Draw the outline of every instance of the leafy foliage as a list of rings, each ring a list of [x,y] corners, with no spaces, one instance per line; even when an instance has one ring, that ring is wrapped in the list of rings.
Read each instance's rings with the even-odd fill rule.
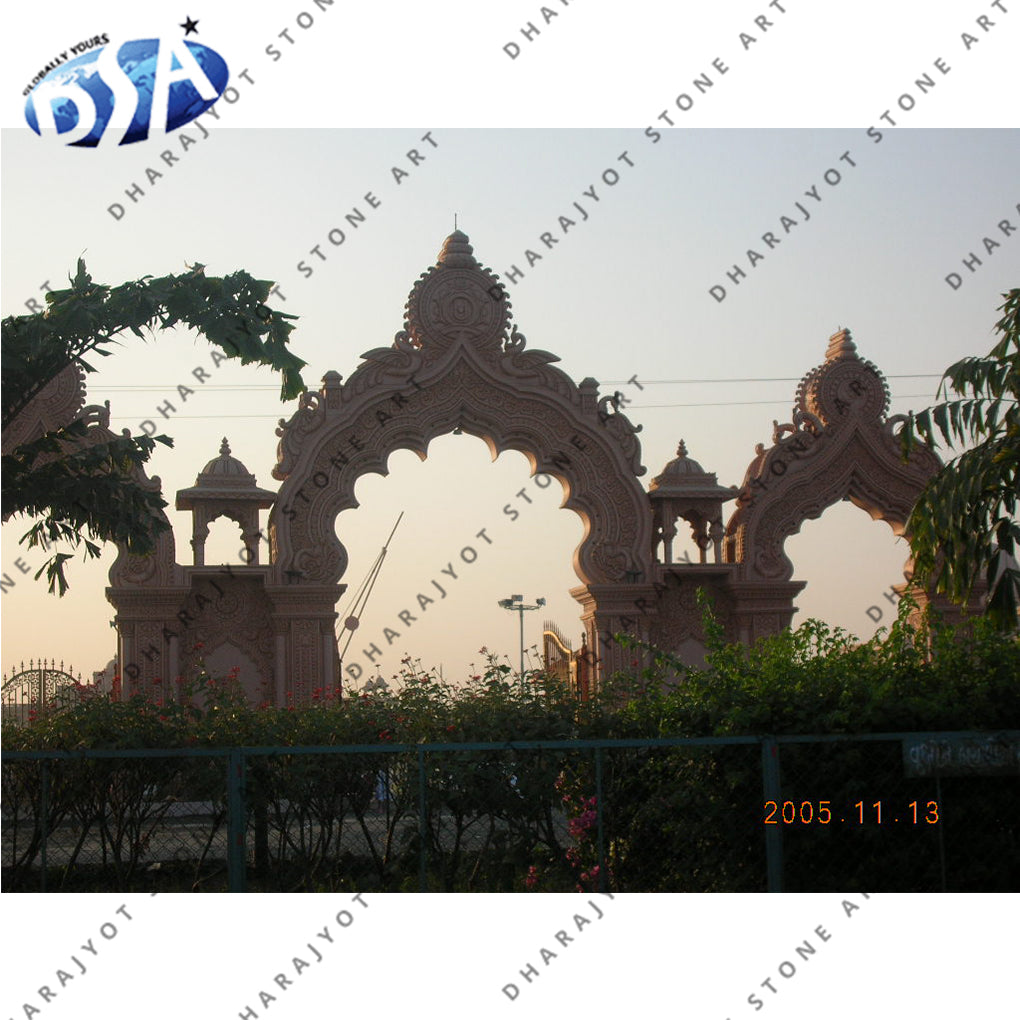
[[[1015,630],[1020,599],[1020,573],[1015,558],[1020,540],[1017,505],[1020,488],[1020,287],[1004,295],[1003,315],[994,328],[1002,337],[986,357],[966,357],[948,368],[936,397],[959,394],[909,418],[900,435],[905,456],[919,440],[934,448],[939,437],[948,445],[974,444],[951,461],[931,480],[915,506],[907,525],[918,579],[934,581],[936,590],[964,602],[982,570],[989,589],[988,615],[1000,628]]]
[[[983,619],[972,622],[965,641],[951,628],[910,626],[911,604],[904,598],[896,624],[864,644],[815,620],[749,648],[727,644],[702,595],[710,647],[705,667],[691,668],[659,652],[650,666],[617,674],[598,697],[580,703],[558,681],[536,672],[522,686],[494,656],[460,687],[407,658],[394,691],[337,698],[317,688],[306,705],[251,706],[233,676],[214,678],[203,670],[190,680],[134,688],[44,712],[27,727],[3,727],[6,749],[273,748],[272,753],[248,755],[247,798],[258,882],[263,889],[419,889],[420,859],[427,859],[427,887],[436,891],[554,890],[755,891],[764,883],[760,744],[613,748],[602,753],[600,803],[593,751],[569,743],[582,738],[749,737],[770,734],[860,734],[904,731],[1020,728],[1020,643]],[[206,856],[225,823],[226,803],[223,757],[119,761],[122,777],[80,759],[53,764],[46,831],[74,816],[84,831],[112,812],[104,845],[125,877],[140,861],[138,848],[162,817],[167,798],[213,804],[212,819],[190,881],[197,887],[208,880]],[[927,853],[923,873],[914,834],[875,829],[837,837],[817,829],[785,833],[789,883],[808,889],[845,887],[902,888],[907,874],[918,889],[938,888],[937,851]],[[783,746],[783,796],[845,805],[918,789],[904,786],[902,752],[895,742]],[[943,780],[943,790],[958,787],[957,832],[962,846],[978,832],[989,853],[973,854],[956,878],[974,889],[998,888],[1004,870],[993,862],[1018,836],[1010,780],[993,779],[976,794],[970,778]],[[14,859],[28,875],[40,840],[38,770],[33,762],[4,764],[5,802],[26,836]],[[359,749],[336,757],[289,753],[289,749],[332,746]],[[565,740],[567,747],[537,751],[512,746],[522,740]],[[423,788],[416,750],[423,743],[444,745],[425,754]],[[499,745],[486,751],[456,749],[474,741]]]
[[[180,275],[141,279],[114,287],[94,283],[81,259],[69,288],[46,294],[46,312],[3,319],[2,423],[6,430],[54,378],[74,364],[86,372],[96,371],[89,358],[109,355],[127,332],[141,339],[154,338],[157,330],[183,325],[196,330],[222,351],[225,358],[268,366],[282,373],[281,399],[293,399],[304,387],[300,372],[304,364],[287,346],[294,316],[267,307],[272,285],[240,271],[222,278],[207,277],[201,264]],[[13,516],[43,517],[20,540],[30,548],[59,542],[84,551],[86,559],[99,556],[101,541],[122,541],[132,553],[142,555],[153,552],[157,535],[169,526],[157,515],[167,502],[138,482],[133,473],[148,461],[157,443],[173,446],[168,436],[122,435],[102,443],[86,442],[89,423],[79,417],[18,447],[3,459],[1,509],[4,522]],[[35,576],[46,573],[50,591],[67,591],[64,564],[74,554],[55,552]]]

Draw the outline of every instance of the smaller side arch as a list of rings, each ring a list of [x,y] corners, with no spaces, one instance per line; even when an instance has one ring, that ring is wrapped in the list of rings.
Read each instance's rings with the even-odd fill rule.
[[[772,447],[759,444],[737,497],[737,508],[727,523],[724,560],[735,565],[741,581],[770,583],[787,582],[793,577],[793,565],[783,550],[787,538],[798,531],[804,521],[819,517],[829,507],[845,497],[876,520],[884,520],[898,536],[906,536],[906,522],[921,491],[940,466],[939,458],[926,446],[916,447],[907,461],[902,458],[899,438],[893,431],[900,418],[887,416],[889,397],[885,379],[875,366],[859,357],[847,329],[831,337],[826,362],[803,377],[790,424],[774,423]]]

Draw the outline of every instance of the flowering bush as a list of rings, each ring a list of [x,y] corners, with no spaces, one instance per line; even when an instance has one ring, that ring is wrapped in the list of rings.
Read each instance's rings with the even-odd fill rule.
[[[249,703],[235,670],[218,678],[200,664],[194,674],[124,688],[116,677],[110,695],[89,691],[73,703],[49,705],[24,727],[3,726],[6,749],[275,748],[274,754],[247,755],[246,794],[257,870],[265,887],[415,889],[423,856],[430,889],[443,890],[611,890],[744,889],[760,875],[760,748],[618,748],[604,753],[599,804],[591,749],[516,750],[514,742],[626,737],[635,738],[1013,728],[1020,726],[1020,645],[977,621],[962,642],[943,627],[914,632],[904,614],[892,629],[863,644],[814,620],[748,648],[726,644],[709,611],[704,618],[711,650],[704,668],[694,669],[656,652],[650,667],[613,676],[599,694],[581,703],[555,679],[534,672],[522,684],[507,663],[486,649],[464,684],[454,685],[407,655],[389,690],[348,694],[322,687],[286,690],[284,706]],[[218,827],[227,813],[223,758],[69,760],[51,768],[45,831],[72,820],[82,835],[101,827],[103,849],[125,884],[137,875],[148,838],[175,800],[209,803]],[[40,788],[35,762],[5,764],[3,797],[12,817],[37,821],[14,860],[31,863],[38,851]],[[825,775],[826,790],[810,794],[833,800],[875,768],[872,751],[841,747],[800,766],[806,776]],[[909,851],[887,831],[870,857],[909,870]],[[388,753],[299,754],[308,746],[385,747]],[[783,750],[784,775],[793,774],[804,749]],[[424,756],[424,791],[416,748],[423,743],[443,745]],[[361,856],[338,850],[354,829]],[[461,743],[497,744],[494,750],[459,751]],[[598,853],[600,813],[605,859]]]

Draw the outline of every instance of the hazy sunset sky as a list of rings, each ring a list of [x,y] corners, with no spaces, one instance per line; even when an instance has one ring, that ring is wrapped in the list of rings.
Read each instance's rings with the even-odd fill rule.
[[[211,125],[175,163],[117,152],[65,150],[42,162],[34,134],[8,129],[3,137],[3,314],[19,313],[45,280],[59,287],[82,255],[96,280],[110,284],[203,262],[216,276],[241,268],[280,285],[280,308],[299,316],[292,342],[313,388],[329,368],[349,376],[363,351],[392,342],[408,291],[459,219],[480,260],[502,276],[524,270],[509,289],[514,319],[532,347],[553,351],[576,382],[589,375],[632,400],[625,412],[640,425],[646,485],[685,439],[691,455],[726,484],[739,484],[758,441],[769,441],[773,419],[787,422],[798,378],[823,359],[828,337],[842,325],[851,328],[860,353],[888,375],[893,413],[930,404],[938,376],[952,360],[989,349],[1000,294],[1020,278],[1020,240],[996,227],[1005,218],[1020,227],[1017,134],[1003,131],[890,131],[877,143],[862,130],[703,130],[666,133],[658,143],[639,130],[470,130],[430,129],[346,130],[217,130]],[[547,613],[528,614],[526,644],[537,643],[545,616],[579,641],[579,608],[566,592],[577,582],[570,560],[581,535],[581,519],[559,509],[561,486],[537,487],[521,454],[507,453],[493,465],[482,442],[450,435],[434,442],[425,463],[406,450],[391,456],[389,477],[365,476],[357,487],[361,507],[338,517],[337,530],[351,557],[347,585],[358,588],[401,510],[406,513],[347,660],[371,664],[361,652],[375,642],[383,675],[391,675],[406,653],[461,676],[482,645],[517,657],[517,620],[495,603],[513,592],[548,599]],[[217,452],[223,436],[263,487],[273,488],[277,419],[290,416],[270,370],[212,365],[209,345],[179,331],[147,344],[131,338],[88,379],[90,404],[110,400],[115,429],[153,420],[176,442],[150,462],[169,502]],[[875,628],[867,607],[890,608],[881,593],[900,580],[907,551],[886,526],[841,503],[787,542],[797,578],[808,581],[797,619],[814,614],[867,637]],[[3,527],[3,572],[17,583],[3,595],[3,667],[43,655],[95,670],[115,654],[112,611],[103,594],[112,549],[99,564],[70,565],[71,592],[59,600],[15,567],[23,521]],[[447,594],[407,629],[397,618],[452,563]],[[206,561],[238,561],[238,528],[222,518],[213,528]],[[190,562],[190,515],[173,511],[179,562]],[[960,265],[970,250],[984,263],[973,274]],[[356,230],[343,219],[356,206],[366,214]],[[958,269],[965,279],[957,291],[943,280]],[[337,225],[347,234],[340,247],[326,239]],[[123,194],[134,182],[145,192],[135,203]],[[736,263],[746,274],[736,286],[726,276]],[[782,240],[772,251],[760,239],[769,230]],[[208,383],[193,382],[198,365],[211,371]],[[175,387],[190,383],[196,391],[182,402]],[[981,246],[986,235],[1001,243],[989,256]],[[460,556],[466,545],[479,553],[470,566]],[[43,560],[37,551],[22,558],[34,570]],[[728,292],[721,303],[709,291],[720,283]],[[126,208],[119,220],[107,210],[116,201]],[[559,216],[576,221],[564,234]],[[401,634],[387,645],[386,626]],[[493,545],[475,539],[484,527]],[[543,256],[529,267],[527,250]]]

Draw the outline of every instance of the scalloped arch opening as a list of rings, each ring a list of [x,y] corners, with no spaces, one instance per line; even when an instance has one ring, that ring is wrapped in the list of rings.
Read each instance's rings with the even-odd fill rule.
[[[889,586],[904,583],[904,566],[910,555],[909,546],[891,522],[884,521],[847,497],[828,507],[817,517],[803,521],[797,532],[786,538],[785,553],[795,564],[794,580],[807,581],[807,586],[794,601],[798,610],[792,623],[796,627],[812,616],[849,631],[862,640],[870,638],[879,626],[887,626],[896,616],[895,597]],[[838,578],[839,585],[818,585],[822,578]],[[827,587],[829,594],[821,594]]]
[[[427,457],[406,447],[389,452],[386,476],[373,472],[361,475],[354,484],[359,507],[342,510],[334,520],[335,533],[351,557],[343,580],[350,586],[338,605],[341,622],[351,613],[354,599],[400,514],[405,512],[344,661],[377,666],[389,677],[407,653],[428,665],[481,665],[477,651],[482,645],[512,654],[513,669],[517,670],[518,621],[497,605],[498,600],[521,593],[526,601],[546,598],[544,611],[525,613],[526,645],[541,644],[541,622],[554,618],[577,646],[580,640],[579,607],[568,592],[577,582],[571,556],[589,531],[585,512],[561,513],[565,486],[549,475],[531,476],[531,460],[521,451],[505,451],[493,461],[488,442],[467,436],[442,435],[429,442]],[[380,653],[365,657],[374,644]]]

